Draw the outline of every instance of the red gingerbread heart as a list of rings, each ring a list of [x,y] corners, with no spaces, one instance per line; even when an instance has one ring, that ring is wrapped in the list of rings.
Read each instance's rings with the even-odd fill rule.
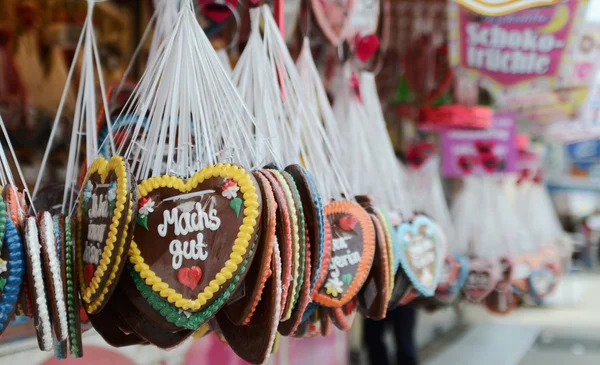
[[[355,227],[358,222],[357,218],[353,216],[347,216],[340,218],[339,225],[343,230],[347,231],[353,231]]]
[[[458,164],[461,170],[465,173],[471,173],[475,164],[477,163],[477,160],[475,156],[461,155],[458,160]]]
[[[363,36],[357,34],[354,39],[355,45],[355,53],[357,57],[361,62],[365,62],[369,60],[373,56],[377,50],[379,46],[379,37],[374,34]]]
[[[194,266],[190,268],[182,268],[178,271],[177,276],[178,279],[181,284],[193,290],[195,289],[199,282],[202,276],[202,272],[201,268],[197,266]]]

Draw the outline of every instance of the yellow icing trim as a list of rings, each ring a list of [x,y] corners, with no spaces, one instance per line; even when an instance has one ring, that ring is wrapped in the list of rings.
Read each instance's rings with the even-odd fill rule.
[[[289,298],[295,298],[297,290],[300,286],[302,280],[299,277],[300,255],[300,240],[298,222],[297,211],[291,190],[287,182],[280,172],[274,169],[269,170],[277,179],[282,188],[284,194],[287,202],[293,234],[293,242],[295,249],[292,253],[294,262],[294,272],[290,287],[291,287]],[[282,321],[288,320],[291,316],[294,307],[292,299],[289,306],[287,310],[282,317]]]
[[[127,198],[127,177],[125,164],[122,157],[114,156],[108,162],[102,157],[95,160],[90,167],[82,186],[85,187],[92,173],[100,173],[101,182],[104,182],[110,173],[114,172],[117,177],[117,186],[115,208],[114,213],[103,252],[94,274],[94,275],[87,287],[83,275],[83,250],[77,250],[77,259],[80,290],[84,304],[90,304],[92,295],[95,295],[99,288],[101,279],[111,264],[111,257],[116,243],[119,225]],[[77,230],[79,243],[83,242],[81,223]],[[78,221],[82,222],[82,211],[78,208]],[[84,197],[82,193],[79,204],[83,203]],[[127,226],[121,228],[126,230]]]
[[[103,302],[106,294],[108,294],[110,286],[116,277],[124,250],[127,239],[128,231],[128,227],[131,222],[133,214],[133,207],[137,202],[132,201],[133,197],[131,193],[129,195],[129,200],[130,202],[127,216],[122,238],[118,250],[114,265],[112,267],[110,275],[103,288],[101,293],[96,300],[86,306],[87,313],[95,313],[98,308]]]
[[[243,260],[256,227],[259,214],[259,207],[257,191],[250,176],[245,170],[237,166],[228,164],[219,164],[207,167],[198,172],[185,183],[177,177],[167,176],[154,177],[143,181],[138,185],[139,198],[147,196],[154,190],[166,187],[176,189],[183,193],[189,192],[209,178],[218,177],[233,179],[238,185],[244,199],[243,222],[240,228],[229,258],[221,270],[202,292],[198,294],[197,299],[187,299],[173,289],[152,271],[145,262],[137,245],[133,239],[129,251],[129,260],[146,284],[162,297],[180,309],[191,311],[198,311],[207,303],[227,280],[231,279]]]

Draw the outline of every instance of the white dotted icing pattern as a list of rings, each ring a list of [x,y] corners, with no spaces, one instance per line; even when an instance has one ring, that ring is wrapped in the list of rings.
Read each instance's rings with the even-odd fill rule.
[[[36,330],[41,331],[42,337],[42,351],[51,351],[53,347],[53,341],[51,325],[41,266],[40,253],[40,246],[37,226],[35,218],[31,217],[26,220],[25,238],[27,241],[28,255],[31,257],[32,267],[30,268],[33,276],[34,286],[37,298],[36,302],[38,311],[38,315],[40,323]]]
[[[56,241],[52,218],[49,212],[43,212],[40,224],[44,238],[41,242],[45,244],[49,259],[50,269],[52,277],[51,285],[54,285],[55,296],[54,300],[56,300],[62,338],[57,338],[61,341],[66,339],[68,334],[68,326],[65,300],[63,291],[62,274],[60,263],[58,257],[56,246]]]
[[[275,235],[274,240],[273,257],[275,261],[276,273],[276,277],[273,279],[276,280],[275,301],[275,307],[274,318],[280,318],[282,309],[281,304],[281,300],[277,299],[282,296],[281,274],[282,270],[282,266],[279,247],[276,236]],[[279,325],[279,321],[275,320],[273,325],[275,327],[272,331],[271,336],[269,340],[269,344],[267,347],[270,351],[273,347],[274,342],[277,334],[277,326]],[[268,363],[269,357],[267,356],[264,363]]]

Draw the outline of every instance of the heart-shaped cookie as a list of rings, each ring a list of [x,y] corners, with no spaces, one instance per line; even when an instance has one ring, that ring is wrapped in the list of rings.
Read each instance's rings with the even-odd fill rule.
[[[286,178],[277,169],[262,169],[264,176],[268,178],[273,186],[278,185],[285,198],[282,203],[286,206],[289,213],[289,225],[292,239],[291,252],[291,277],[284,306],[282,312],[282,321],[286,321],[290,318],[298,300],[304,276],[305,262],[305,231],[301,229],[300,222],[304,220],[302,207],[295,186],[291,186]],[[282,249],[282,258],[285,253]]]
[[[255,172],[266,178],[272,189],[276,205],[276,237],[279,247],[282,265],[282,286],[281,305],[282,309],[281,314],[283,320],[286,313],[288,293],[293,277],[293,269],[294,255],[292,231],[290,214],[286,200],[285,194],[281,186],[275,177],[266,169]]]
[[[67,339],[68,333],[68,325],[66,305],[64,291],[62,270],[57,251],[58,244],[54,227],[54,222],[49,212],[40,212],[38,215],[39,239],[40,237],[42,263],[48,298],[51,320],[53,324],[54,334],[59,342]]]
[[[272,276],[271,267],[271,260],[273,256],[274,245],[277,245],[275,231],[276,233],[276,208],[277,206],[271,186],[268,180],[261,174],[257,172],[253,174],[257,181],[261,192],[263,204],[261,218],[261,233],[257,247],[255,258],[242,285],[238,291],[243,290],[244,295],[240,298],[236,300],[232,300],[226,305],[222,311],[226,313],[230,321],[234,324],[238,325],[249,323],[256,307],[261,299],[264,287],[268,279]],[[279,300],[281,305],[281,293],[279,293]],[[278,246],[276,251],[280,252]],[[278,253],[278,259],[281,260]],[[279,264],[281,270],[281,261]]]
[[[21,238],[15,225],[4,216],[5,232],[3,239],[4,243],[0,250],[0,334],[2,334],[12,319],[17,306],[18,297],[25,273],[25,255]],[[4,215],[5,211],[3,209],[0,215]]]
[[[328,311],[333,324],[339,329],[343,331],[348,331],[351,329],[356,313],[358,303],[358,299],[359,298],[355,297],[343,306],[339,308],[329,308]]]
[[[48,299],[46,295],[46,289],[43,277],[43,272],[41,256],[41,249],[36,219],[34,217],[30,217],[25,220],[24,230],[28,283],[29,287],[29,291],[33,305],[33,316],[39,348],[43,351],[49,351],[53,348],[52,325],[50,319],[50,314],[48,308]]]
[[[436,291],[446,291],[456,280],[460,271],[460,264],[455,257],[451,256],[446,256],[442,265],[442,269],[440,277]]]
[[[101,310],[109,299],[125,263],[125,259],[131,240],[130,222],[135,218],[136,208],[132,201],[132,185],[125,161],[120,157],[116,156],[107,161],[103,158],[98,158],[91,164],[84,182],[78,208],[77,253],[77,262],[80,291],[86,310],[91,313]]]
[[[494,289],[501,278],[501,268],[498,262],[486,259],[476,258],[471,260],[469,273],[463,289],[466,298],[473,303],[480,303]]]
[[[244,360],[254,364],[262,364],[266,362],[271,352],[276,335],[279,322],[281,307],[280,296],[281,298],[281,264],[278,247],[275,245],[272,251],[272,257],[270,261],[270,276],[265,284],[261,299],[254,313],[249,322],[244,325],[236,325],[231,322],[227,314],[222,311],[216,314],[216,319],[223,336],[231,348],[238,356]]]
[[[16,227],[23,227],[25,218],[27,218],[28,209],[22,193],[18,191],[16,187],[11,185],[7,185],[3,187],[4,202],[8,213],[8,217],[12,220]]]
[[[457,262],[459,267],[459,271],[454,282],[451,283],[446,290],[449,292],[459,292],[462,288],[468,276],[470,267],[470,261],[468,257],[463,255],[455,255],[454,258]]]
[[[341,41],[351,13],[354,5],[354,0],[341,1],[325,0],[311,0],[312,12],[325,36],[335,46],[339,45]]]
[[[530,275],[528,280],[529,286],[529,293],[532,298],[536,304],[541,305],[547,295],[553,291],[555,284],[555,276],[551,269],[543,268],[538,270],[534,270]]]
[[[67,310],[68,316],[70,353],[72,358],[79,358],[83,356],[82,337],[80,310],[80,303],[78,293],[78,276],[76,272],[75,257],[75,245],[72,239],[76,231],[71,217],[66,217],[63,222],[64,226],[64,248],[62,251],[62,256],[64,260],[65,274],[66,298]],[[62,217],[57,217],[59,226]]]
[[[364,283],[370,271],[373,260],[375,248],[375,230],[370,216],[359,204],[345,201],[339,201],[328,204],[325,208],[325,215],[331,227],[332,235],[332,253],[328,273],[323,286],[314,297],[314,301],[323,306],[334,308],[339,308],[354,298]],[[357,223],[352,230],[348,226],[342,227],[339,221],[348,217],[356,217]]]
[[[215,302],[234,281],[238,287],[246,272],[241,273],[240,268],[251,252],[248,247],[255,241],[260,219],[261,198],[257,190],[257,184],[253,177],[240,167],[228,164],[219,164],[207,167],[196,173],[186,183],[177,177],[167,176],[156,177],[140,182],[139,187],[140,205],[134,241],[130,249],[130,261],[145,283],[163,298],[176,307],[185,311],[197,312]],[[203,273],[194,290],[178,281],[178,270],[197,265]]]
[[[311,293],[315,292],[317,287],[324,281],[323,272],[327,272],[322,267],[328,265],[329,261],[323,258],[330,256],[330,246],[326,246],[325,236],[326,232],[324,213],[320,195],[313,177],[306,169],[299,165],[289,165],[285,170],[293,179],[298,190],[303,208],[307,231],[311,244]]]
[[[390,295],[389,279],[390,272],[389,267],[388,250],[384,228],[377,215],[370,213],[374,225],[376,236],[376,241],[374,259],[368,278],[359,292],[358,297],[358,308],[365,317],[377,320],[385,318],[388,306]]]
[[[413,220],[404,222],[397,227],[395,235],[400,244],[401,249],[394,252],[397,256],[401,266],[410,280],[414,288],[422,295],[426,297],[433,296],[441,274],[442,258],[442,238],[438,226],[426,216],[422,215],[418,215]]]
[[[517,295],[511,291],[503,291],[493,290],[484,300],[484,304],[487,309],[491,312],[495,314],[505,315],[510,313],[517,308],[519,303],[519,299]]]

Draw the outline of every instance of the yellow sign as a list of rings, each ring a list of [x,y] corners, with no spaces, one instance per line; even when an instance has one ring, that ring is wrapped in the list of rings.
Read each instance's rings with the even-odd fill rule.
[[[489,16],[497,16],[509,14],[521,10],[533,7],[551,5],[559,2],[562,0],[454,0],[458,3],[466,7],[475,12]]]

